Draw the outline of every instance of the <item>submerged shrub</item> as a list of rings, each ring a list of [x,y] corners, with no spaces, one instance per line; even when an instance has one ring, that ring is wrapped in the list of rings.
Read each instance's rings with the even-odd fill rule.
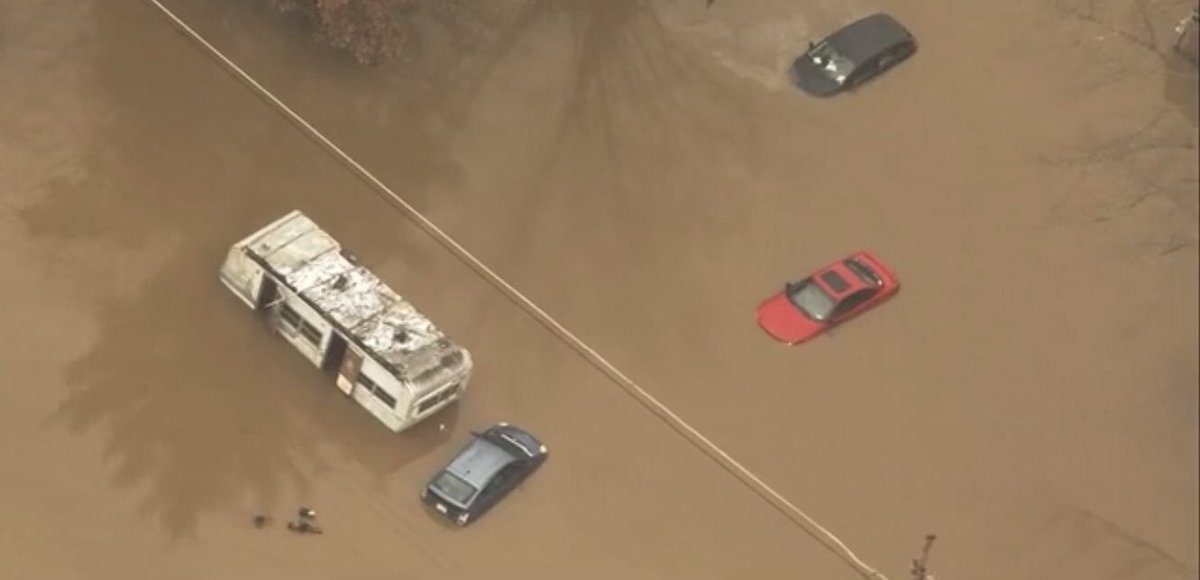
[[[340,50],[350,52],[357,61],[363,64],[376,64],[399,56],[404,38],[403,32],[397,20],[397,14],[400,8],[412,0],[269,0],[281,12],[293,12],[301,14],[311,22],[318,40]]]

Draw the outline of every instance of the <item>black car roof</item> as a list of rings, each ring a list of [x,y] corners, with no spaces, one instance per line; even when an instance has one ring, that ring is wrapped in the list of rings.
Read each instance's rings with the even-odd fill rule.
[[[445,469],[479,489],[485,486],[497,472],[518,459],[515,455],[497,444],[478,434],[473,434],[472,439],[451,461]]]
[[[895,46],[909,41],[912,37],[908,30],[894,18],[885,13],[876,13],[853,22],[830,35],[823,41],[833,46],[838,53],[857,64],[865,61]]]

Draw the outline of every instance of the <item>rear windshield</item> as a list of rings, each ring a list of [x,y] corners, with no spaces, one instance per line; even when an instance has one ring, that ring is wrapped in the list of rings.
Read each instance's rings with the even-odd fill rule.
[[[847,259],[843,264],[865,283],[871,285],[880,285],[881,279],[871,269],[854,259]]]
[[[461,478],[448,471],[443,471],[439,476],[431,485],[437,493],[439,495],[461,506],[465,506],[473,498],[477,491],[476,488]]]

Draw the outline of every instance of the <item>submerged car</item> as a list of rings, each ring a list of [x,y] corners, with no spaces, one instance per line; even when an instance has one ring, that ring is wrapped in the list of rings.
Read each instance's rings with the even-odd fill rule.
[[[800,89],[812,96],[823,97],[830,96],[858,85],[906,59],[916,51],[917,43],[913,35],[893,17],[882,13],[876,13],[853,22],[818,42],[810,43],[809,50],[794,61],[791,70],[794,81]]]
[[[899,282],[895,275],[869,252],[858,252],[845,259],[828,265],[802,280],[787,283],[783,291],[765,300],[758,306],[756,315],[759,326],[772,337],[784,343],[797,344],[815,337],[831,327],[846,321],[886,300],[899,290]]]
[[[547,447],[527,431],[502,422],[481,433],[473,432],[471,441],[440,471],[428,483],[421,495],[423,502],[459,526],[464,526],[481,516],[544,463],[548,453]]]

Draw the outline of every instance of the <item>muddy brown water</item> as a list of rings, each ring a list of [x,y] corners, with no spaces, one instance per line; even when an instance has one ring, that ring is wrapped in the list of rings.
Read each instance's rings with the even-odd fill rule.
[[[919,56],[860,91],[828,102],[802,98],[779,73],[807,38],[875,7],[862,2],[653,2],[441,3],[421,7],[407,60],[370,71],[309,43],[301,24],[243,2],[176,0],[167,3],[227,54],[544,308],[896,580],[928,531],[940,534],[930,568],[940,578],[1195,578],[1197,565],[1197,267],[1195,75],[1165,54],[1178,3],[915,3],[887,6],[923,41]],[[327,578],[333,574],[553,578],[855,577],[854,572],[673,433],[445,252],[174,29],[145,2],[0,2],[0,175],[4,413],[0,476],[6,490],[0,554],[23,577]],[[474,352],[480,369],[464,404],[411,434],[392,437],[277,340],[214,281],[226,245],[292,207],[308,212]],[[544,471],[473,529],[449,531],[414,501],[422,480],[475,427],[501,418],[524,423],[550,441],[554,456]],[[821,340],[793,349],[772,344],[753,326],[752,307],[791,276],[857,248],[874,249],[897,270],[905,286],[897,299]],[[306,539],[249,525],[260,510],[285,518],[300,503],[316,505],[328,534]]]

